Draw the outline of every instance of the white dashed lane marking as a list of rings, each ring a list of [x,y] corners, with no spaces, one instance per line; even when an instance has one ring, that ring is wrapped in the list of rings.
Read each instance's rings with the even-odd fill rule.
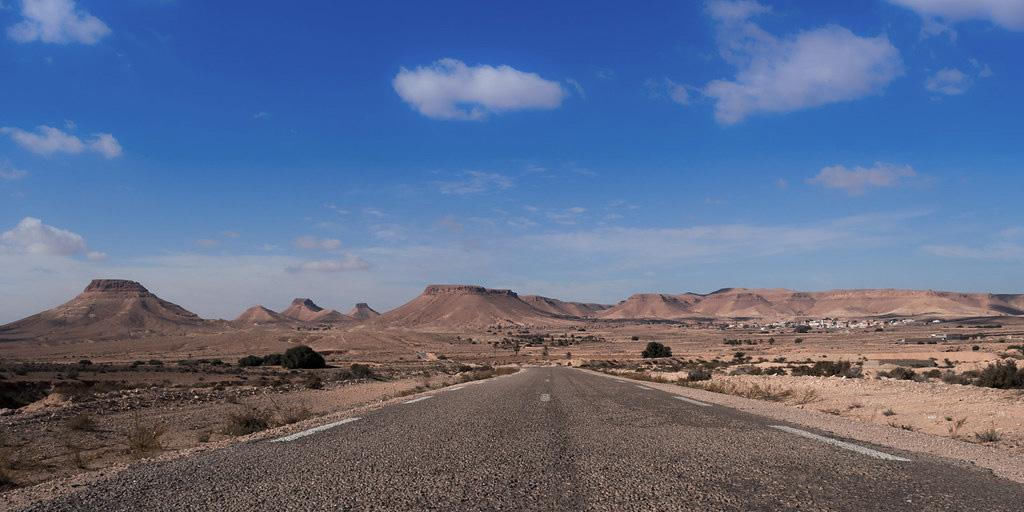
[[[429,395],[425,396],[414,399],[404,402],[404,404],[411,404],[425,400],[432,398],[433,398],[433,395]]]
[[[706,403],[680,396],[673,397],[684,402],[694,405],[705,407],[710,407],[711,404]]]
[[[272,440],[271,442],[287,442],[292,441],[320,432],[348,423],[350,423],[358,420],[361,418],[353,417],[316,427],[300,432]]]
[[[809,439],[815,440],[872,457],[885,460],[904,462],[908,462],[911,460],[861,446],[831,438],[815,434],[802,430],[786,426],[774,425],[770,427]]]
[[[640,385],[637,385],[638,388],[646,390],[652,390],[653,388],[648,387]]]
[[[551,398],[550,394],[541,394],[540,397],[540,401],[545,402],[547,402],[551,400]]]

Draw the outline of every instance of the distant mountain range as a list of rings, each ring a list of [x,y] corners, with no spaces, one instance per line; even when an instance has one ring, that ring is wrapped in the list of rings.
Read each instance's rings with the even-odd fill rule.
[[[481,328],[499,324],[511,325],[556,326],[588,321],[719,319],[753,319],[771,321],[805,318],[928,317],[979,317],[1024,315],[1024,295],[971,293],[886,289],[839,290],[804,292],[781,289],[726,288],[707,294],[636,294],[615,305],[564,301],[535,295],[518,296],[514,291],[470,285],[429,285],[417,298],[382,315],[363,302],[358,304],[347,314],[320,307],[308,298],[295,298],[289,307],[280,313],[256,304],[231,321],[203,319],[177,305],[161,299],[135,281],[100,279],[92,281],[83,292],[65,304],[0,327],[0,341],[35,340],[58,343],[86,339],[105,339],[177,334],[270,325],[334,324],[340,326],[357,325],[373,328],[400,328],[442,330]]]

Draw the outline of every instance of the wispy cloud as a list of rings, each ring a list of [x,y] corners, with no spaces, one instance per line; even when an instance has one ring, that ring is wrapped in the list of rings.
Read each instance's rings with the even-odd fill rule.
[[[443,194],[464,195],[484,192],[494,190],[508,189],[514,186],[514,180],[507,176],[497,173],[491,173],[476,171],[470,171],[463,174],[465,178],[461,180],[441,182],[437,182],[438,190]]]
[[[972,20],[984,20],[1010,30],[1024,30],[1024,3],[1017,0],[888,0],[892,3],[905,7],[914,11],[927,23],[941,23],[958,22]]]
[[[121,146],[114,136],[108,133],[97,133],[85,141],[74,135],[65,132],[59,129],[44,125],[38,127],[34,133],[17,128],[9,127],[0,127],[0,133],[8,135],[20,146],[34,153],[45,155],[60,153],[78,154],[88,150],[102,155],[107,158],[120,157],[123,151]]]
[[[337,239],[325,238],[320,238],[309,235],[298,236],[293,242],[296,248],[309,250],[338,250],[341,246],[341,241]]]
[[[289,272],[315,272],[332,273],[339,272],[360,271],[369,269],[371,266],[367,261],[353,254],[347,254],[339,259],[331,259],[307,261],[294,266],[290,266],[285,269]]]
[[[841,165],[836,165],[823,168],[816,176],[807,180],[811,184],[821,185],[827,188],[844,190],[850,196],[862,195],[870,188],[894,187],[899,184],[901,180],[918,175],[911,166],[877,162],[871,167],[867,168],[858,166],[851,169]]]

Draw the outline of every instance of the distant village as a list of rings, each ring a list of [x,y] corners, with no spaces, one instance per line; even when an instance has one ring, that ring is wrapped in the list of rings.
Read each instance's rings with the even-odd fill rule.
[[[828,330],[851,329],[886,328],[886,326],[909,325],[918,321],[906,318],[900,319],[870,319],[848,320],[833,318],[824,318],[822,319],[812,319],[800,321],[786,321],[766,323],[758,322],[741,322],[726,324],[725,329],[759,329],[764,332],[782,329],[798,329],[802,327],[808,329],[821,329]]]

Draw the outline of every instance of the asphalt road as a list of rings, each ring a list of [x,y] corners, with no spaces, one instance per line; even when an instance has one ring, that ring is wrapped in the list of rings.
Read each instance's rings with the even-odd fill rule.
[[[31,510],[228,510],[232,511],[277,510],[504,510],[527,511],[588,510],[612,511],[693,510],[922,510],[1024,511],[1024,487],[979,470],[920,454],[895,451],[854,442],[840,446],[803,428],[716,406],[682,401],[670,393],[569,368],[532,368],[510,376],[431,393],[429,398],[385,407],[348,422],[278,442],[257,441],[178,460],[142,466],[52,502],[37,505]]]

